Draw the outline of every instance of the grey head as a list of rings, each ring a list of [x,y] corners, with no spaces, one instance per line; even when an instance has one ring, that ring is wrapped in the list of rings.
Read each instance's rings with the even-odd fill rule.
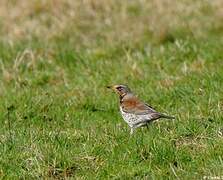
[[[132,93],[128,86],[126,85],[120,85],[122,84],[118,85],[108,86],[106,87],[109,88],[115,91],[120,97],[124,97],[125,95],[132,94]]]

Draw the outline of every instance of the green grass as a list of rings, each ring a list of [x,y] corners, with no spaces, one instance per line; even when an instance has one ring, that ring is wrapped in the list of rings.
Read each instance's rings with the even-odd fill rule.
[[[96,5],[97,12],[96,16],[88,17],[91,13],[86,7],[86,23],[74,18],[75,22],[70,28],[66,23],[61,33],[54,35],[47,31],[46,34],[28,32],[26,37],[11,33],[9,37],[4,28],[0,25],[0,33],[2,37],[0,43],[0,124],[0,178],[5,179],[56,178],[101,179],[201,179],[205,176],[216,177],[223,177],[223,137],[220,132],[223,128],[223,50],[222,26],[217,15],[211,25],[206,28],[205,20],[210,19],[214,12],[207,8],[205,3],[199,14],[193,14],[184,18],[185,22],[190,23],[190,19],[196,20],[198,26],[196,30],[182,26],[179,22],[161,34],[151,31],[146,31],[146,9],[134,3],[126,6],[108,1],[114,9],[106,10],[105,4]],[[153,106],[159,111],[177,117],[174,121],[161,120],[153,123],[147,128],[137,129],[132,137],[130,133],[130,129],[120,116],[118,105],[118,97],[105,86],[120,83],[127,84],[139,97]],[[38,26],[39,30],[45,32],[43,27],[47,27],[55,23],[48,14],[44,14],[44,5],[39,4],[31,18],[35,19],[43,26]],[[116,26],[101,27],[103,16],[110,17]],[[116,14],[122,5],[126,14],[119,20]],[[42,22],[41,14],[49,18],[47,25]],[[131,22],[138,23],[139,30],[135,29]],[[125,29],[120,28],[125,18],[130,21],[125,21]],[[162,28],[162,21],[153,29]],[[21,15],[21,22],[28,21]],[[19,28],[25,28],[20,23]],[[158,17],[163,14],[154,14]]]

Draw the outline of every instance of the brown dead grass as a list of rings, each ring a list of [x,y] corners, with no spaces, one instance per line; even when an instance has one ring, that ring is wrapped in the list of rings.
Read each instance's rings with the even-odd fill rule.
[[[68,85],[67,75],[62,67],[57,64],[52,60],[50,56],[47,55],[47,61],[45,60],[46,56],[41,53],[31,49],[25,49],[24,51],[18,52],[15,58],[16,59],[12,59],[12,64],[7,64],[7,62],[3,61],[0,58],[0,64],[1,84],[3,88],[6,85],[12,84],[16,87],[20,87],[29,85],[30,86],[37,84],[47,83],[52,86],[56,85],[60,85],[62,84],[66,86]],[[46,73],[42,68],[48,68],[49,69]],[[30,77],[31,74],[34,77],[35,81],[31,78]],[[2,93],[3,89],[1,89],[0,94]],[[52,69],[49,67],[53,67]],[[43,67],[41,68],[39,66]]]
[[[90,44],[98,39],[102,40],[107,43],[114,43],[114,41],[129,41],[134,39],[134,41],[146,34],[151,35],[160,41],[167,38],[178,29],[186,29],[197,35],[202,35],[204,30],[221,24],[223,15],[223,4],[221,0],[209,1],[195,1],[159,0],[145,0],[133,1],[125,0],[121,1],[115,0],[96,0],[79,0],[75,1],[69,0],[26,0],[14,1],[2,0],[0,3],[0,11],[1,31],[2,39],[8,42],[13,42],[19,39],[30,39],[36,37],[45,41],[56,37],[60,37],[67,33],[71,35],[84,45]]]
[[[78,168],[75,164],[75,166],[68,167],[64,169],[59,168],[52,166],[49,167],[47,175],[49,178],[58,179],[65,179],[70,177],[74,177],[76,172],[78,169]]]
[[[204,141],[208,138],[202,136],[198,136],[196,137],[182,137],[176,140],[175,144],[177,148],[180,148],[187,147],[191,149],[200,150],[205,150],[207,148],[207,144],[202,141]]]

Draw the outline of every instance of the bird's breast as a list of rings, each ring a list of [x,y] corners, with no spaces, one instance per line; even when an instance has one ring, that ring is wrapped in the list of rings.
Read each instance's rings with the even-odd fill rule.
[[[120,111],[123,118],[130,126],[135,124],[137,122],[138,118],[135,114],[128,113],[124,112],[121,106],[120,107]]]
[[[128,113],[124,111],[123,110],[121,106],[120,107],[120,111],[123,118],[130,126],[133,125],[140,123],[140,122],[144,122],[145,120],[149,121],[153,119],[152,114],[148,114],[150,113],[146,114],[139,115],[132,113]]]

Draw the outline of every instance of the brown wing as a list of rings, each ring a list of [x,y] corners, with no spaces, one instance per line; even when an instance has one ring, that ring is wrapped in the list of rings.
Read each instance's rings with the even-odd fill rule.
[[[152,107],[140,101],[137,97],[133,96],[128,98],[127,98],[122,101],[121,106],[123,111],[127,113],[130,113],[138,115],[153,114],[153,113],[155,114],[159,114],[159,113],[155,111]]]

